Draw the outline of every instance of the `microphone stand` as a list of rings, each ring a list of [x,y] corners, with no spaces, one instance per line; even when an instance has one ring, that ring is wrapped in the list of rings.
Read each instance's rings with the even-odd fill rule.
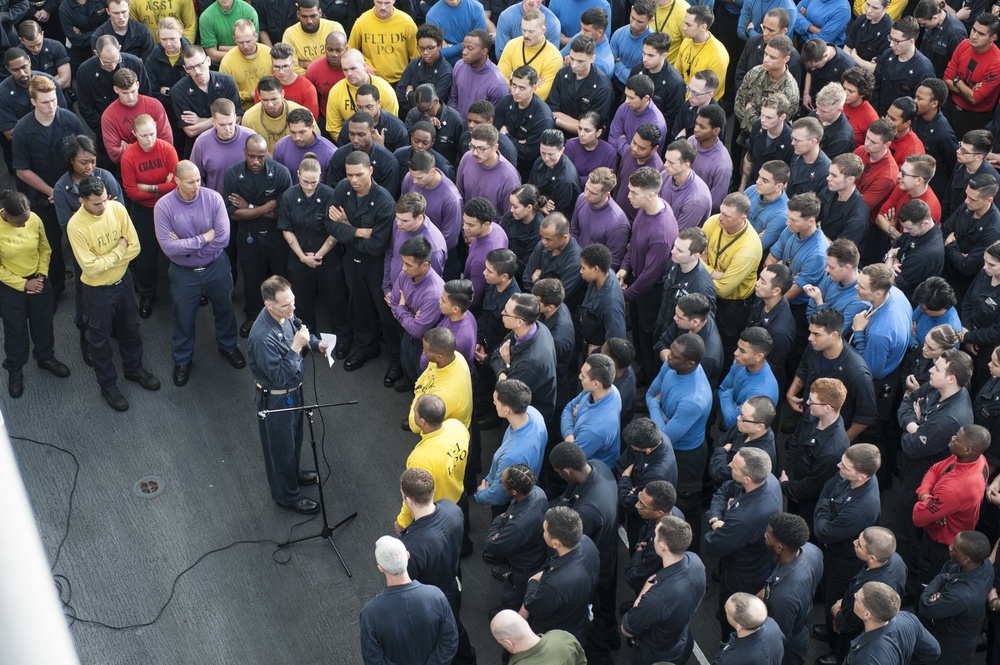
[[[333,526],[329,524],[328,516],[324,498],[322,477],[318,477],[319,499],[323,523],[320,533],[288,541],[279,545],[279,549],[291,545],[313,539],[322,538],[329,542],[349,577],[353,577],[352,573],[333,538],[333,532],[345,525],[357,517],[358,513],[354,512]],[[359,404],[356,399],[343,402],[324,404],[316,404],[259,411],[257,415],[262,421],[270,414],[289,412],[304,412],[309,424],[310,443],[315,467],[318,475],[320,472],[320,468],[314,431],[313,418],[314,409],[327,408]]]

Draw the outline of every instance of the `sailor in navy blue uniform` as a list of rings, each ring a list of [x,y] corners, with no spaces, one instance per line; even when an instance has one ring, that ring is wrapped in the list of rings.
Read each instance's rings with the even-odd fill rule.
[[[771,568],[772,560],[764,542],[764,535],[771,515],[782,511],[782,499],[779,483],[771,473],[771,460],[763,450],[745,447],[734,456],[731,466],[733,479],[725,483],[715,492],[706,515],[710,531],[706,533],[703,552],[706,556],[719,558],[719,592],[718,615],[723,636],[730,633],[724,610],[726,600],[737,591],[756,593],[763,587]]]
[[[600,558],[594,542],[583,533],[583,523],[576,511],[562,505],[548,510],[543,524],[545,541],[556,553],[545,567],[529,579],[524,601],[520,614],[527,618],[534,632],[539,634],[555,629],[564,630],[574,635],[581,644],[585,643],[590,621],[590,604],[595,592],[600,572]]]
[[[856,593],[854,610],[864,623],[865,632],[855,639],[844,662],[850,665],[904,665],[911,662],[943,662],[938,659],[942,652],[939,643],[913,614],[899,611],[900,601],[899,595],[890,587],[880,582],[868,582]]]
[[[260,286],[264,307],[251,328],[247,345],[247,360],[256,384],[256,405],[258,412],[274,409],[302,406],[303,353],[306,347],[324,354],[328,346],[311,334],[305,326],[295,329],[293,322],[295,299],[288,281],[280,276],[271,276]],[[265,467],[272,497],[279,505],[301,513],[309,514],[319,511],[319,504],[303,496],[300,485],[318,483],[318,475],[313,471],[301,471],[299,466],[303,429],[303,415],[301,411],[268,414],[258,419],[259,432],[263,448]]]
[[[769,551],[774,555],[776,563],[763,588],[763,599],[767,605],[768,611],[786,637],[783,665],[800,665],[804,663],[809,641],[813,599],[823,573],[823,556],[819,548],[809,542],[809,530],[804,519],[790,513],[778,513],[772,516],[765,534],[765,542]]]
[[[828,480],[821,493],[814,512],[813,535],[824,551],[825,589],[823,596],[828,607],[842,598],[852,578],[863,566],[856,555],[854,544],[864,530],[879,523],[881,512],[880,494],[877,482],[872,480],[880,466],[881,457],[878,448],[871,444],[855,444],[846,451],[838,465],[838,474]],[[827,634],[831,633],[832,613],[825,613]]]
[[[726,620],[736,631],[729,634],[729,639],[725,642],[713,661],[713,665],[744,665],[751,663],[762,665],[780,665],[783,659],[785,638],[776,622],[768,616],[764,602],[756,596],[745,592],[737,592],[730,597],[725,605]]]
[[[632,665],[649,665],[662,662],[685,663],[693,651],[694,639],[690,629],[690,623],[704,595],[706,577],[704,564],[696,554],[686,551],[692,540],[691,527],[681,518],[667,515],[657,527],[653,545],[662,562],[662,568],[646,582],[634,605],[622,618],[621,634],[636,638],[636,648],[632,660]]]
[[[639,531],[636,541],[632,547],[629,561],[626,568],[626,581],[638,596],[647,580],[662,568],[662,560],[653,545],[657,526],[664,517],[671,515],[684,519],[684,515],[676,506],[676,490],[672,484],[666,481],[653,481],[642,490],[637,506],[639,516],[646,518]],[[622,607],[626,609],[632,606],[632,602],[626,602]]]
[[[874,526],[864,530],[854,542],[854,555],[862,564],[862,568],[850,581],[847,589],[841,598],[834,602],[830,610],[835,629],[830,641],[835,652],[819,658],[818,665],[837,665],[843,662],[850,648],[852,641],[864,631],[864,622],[854,610],[856,594],[867,582],[880,582],[889,586],[898,594],[902,594],[906,586],[907,569],[901,557],[895,552],[896,538],[890,529]]]
[[[918,615],[940,644],[942,657],[936,661],[939,665],[966,665],[972,661],[986,608],[986,599],[995,579],[993,564],[988,558],[991,549],[988,537],[976,531],[965,531],[958,534],[950,547],[951,560],[943,566],[942,570],[927,586],[921,595],[918,607]]]
[[[544,566],[548,557],[548,549],[542,534],[542,528],[548,504],[544,490],[537,486],[534,474],[526,464],[516,464],[505,469],[501,477],[501,483],[512,499],[505,512],[494,519],[487,534],[484,553],[493,559],[506,559],[510,566],[510,573],[506,576],[500,598],[502,608],[518,610],[523,602],[528,578]]]
[[[614,646],[618,639],[615,595],[617,586],[618,538],[618,486],[610,469],[601,461],[594,459],[588,460],[579,445],[564,442],[555,446],[549,455],[550,463],[560,478],[567,483],[567,488],[556,505],[572,508],[580,515],[583,525],[583,533],[591,538],[600,553],[600,575],[594,601],[595,624],[593,628],[590,643],[586,645],[589,660],[592,654],[591,645],[596,645],[599,653],[604,653],[605,646]]]
[[[434,478],[426,469],[410,468],[403,472],[399,481],[404,502],[413,513],[414,519],[399,535],[409,554],[407,570],[411,579],[420,583],[436,587],[444,593],[452,610],[458,632],[458,650],[452,663],[476,664],[476,656],[466,631],[460,619],[461,599],[461,571],[460,560],[464,519],[462,511],[454,502],[444,499],[433,502],[435,487]]]
[[[615,470],[618,477],[619,510],[625,515],[626,527],[630,545],[634,546],[640,529],[646,518],[641,517],[638,512],[641,491],[649,484],[656,481],[666,481],[676,487],[678,475],[676,459],[669,439],[649,418],[640,418],[629,424],[623,433],[623,442],[626,448],[617,461]]]

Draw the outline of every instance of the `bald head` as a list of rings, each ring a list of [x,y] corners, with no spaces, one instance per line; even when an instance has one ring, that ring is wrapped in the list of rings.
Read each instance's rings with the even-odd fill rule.
[[[738,592],[729,597],[725,607],[727,616],[734,628],[738,627],[746,630],[757,630],[766,620],[768,615],[765,603],[756,596],[748,593]]]
[[[196,164],[189,160],[180,160],[175,169],[175,177],[179,180],[183,178],[198,177],[200,178],[200,172]]]
[[[538,639],[526,620],[519,614],[512,610],[507,609],[499,612],[490,623],[491,632],[498,643],[509,653],[516,654],[532,646]]]
[[[331,31],[327,36],[325,42],[327,46],[340,45],[346,45],[347,40],[347,36],[342,32],[336,31]]]
[[[354,65],[364,67],[364,56],[360,50],[354,49],[348,49],[341,58],[345,68],[348,67],[349,63]]]

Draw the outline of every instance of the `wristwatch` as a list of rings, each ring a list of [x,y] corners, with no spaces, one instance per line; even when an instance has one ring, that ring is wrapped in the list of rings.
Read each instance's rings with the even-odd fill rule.
[[[253,209],[255,208],[254,204],[248,203],[248,209]]]
[[[962,79],[958,76],[955,76],[952,80],[953,84],[957,85],[961,80]]]

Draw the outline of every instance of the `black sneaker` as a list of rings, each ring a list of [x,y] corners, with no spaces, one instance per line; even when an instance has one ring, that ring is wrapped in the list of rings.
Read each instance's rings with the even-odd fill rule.
[[[12,398],[20,398],[23,394],[24,387],[23,380],[23,369],[9,370],[9,382],[8,387],[9,393]]]
[[[135,374],[125,373],[124,378],[129,381],[138,383],[143,388],[150,391],[156,391],[160,389],[161,385],[159,380],[153,375],[144,369]]]
[[[240,327],[239,332],[240,337],[244,338],[248,338],[250,332],[255,319],[247,318]]]
[[[101,388],[101,393],[109,406],[115,410],[121,412],[128,410],[129,404],[127,400],[116,385],[108,389]]]

